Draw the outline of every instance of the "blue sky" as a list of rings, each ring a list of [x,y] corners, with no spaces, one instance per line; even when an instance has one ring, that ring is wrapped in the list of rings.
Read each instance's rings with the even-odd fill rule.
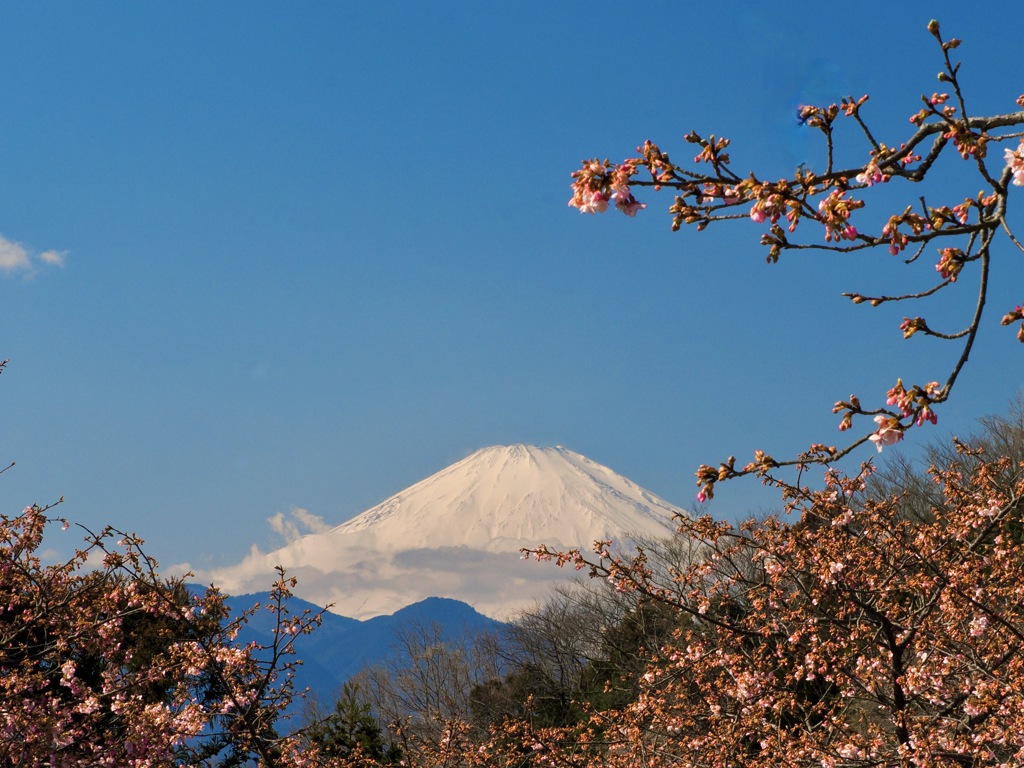
[[[517,442],[568,446],[684,507],[693,503],[695,466],[763,448],[781,456],[817,440],[839,440],[830,404],[854,391],[866,398],[883,393],[899,375],[921,381],[944,376],[952,351],[918,337],[905,343],[896,327],[904,312],[851,307],[839,293],[931,284],[930,263],[908,271],[883,253],[840,262],[817,254],[792,256],[768,268],[754,226],[670,233],[667,196],[642,195],[649,207],[636,218],[582,216],[567,207],[570,173],[585,156],[621,160],[648,137],[678,158],[692,152],[680,137],[691,129],[732,138],[734,163],[773,177],[820,158],[813,136],[794,125],[797,104],[871,93],[866,115],[891,142],[904,136],[919,94],[937,89],[938,51],[924,27],[932,15],[962,39],[963,76],[976,111],[1010,112],[1020,92],[1019,11],[965,14],[952,2],[912,3],[894,20],[890,3],[747,4],[637,3],[219,3],[131,4],[55,2],[4,7],[0,21],[0,233],[30,265],[3,273],[0,354],[11,362],[0,380],[5,460],[18,463],[0,479],[4,511],[65,496],[64,515],[95,528],[107,523],[140,532],[159,561],[206,567],[235,562],[251,547],[276,544],[266,518],[298,506],[336,524],[484,445]],[[1021,299],[1019,260],[1003,245],[989,327],[935,435],[964,430],[983,413],[1002,411],[1021,383],[1023,351],[996,319]],[[736,519],[776,502],[752,480],[722,487],[710,511]]]

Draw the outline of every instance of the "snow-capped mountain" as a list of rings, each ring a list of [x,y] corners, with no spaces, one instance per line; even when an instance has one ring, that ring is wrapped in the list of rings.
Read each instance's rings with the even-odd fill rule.
[[[547,563],[521,560],[519,549],[544,544],[557,548],[588,547],[596,540],[608,539],[625,548],[635,538],[662,537],[670,532],[672,516],[680,510],[609,469],[567,449],[514,445],[485,448],[438,472],[333,529],[306,535],[269,554],[255,550],[240,564],[200,575],[233,595],[267,588],[278,564],[299,580],[298,595],[317,604],[333,603],[332,611],[358,620],[388,614],[430,596],[446,597],[464,601],[488,616],[502,618],[541,599],[552,585],[566,580],[572,574]]]

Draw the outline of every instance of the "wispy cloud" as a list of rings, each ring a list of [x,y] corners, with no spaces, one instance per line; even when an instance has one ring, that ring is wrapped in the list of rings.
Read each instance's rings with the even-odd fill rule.
[[[288,577],[297,577],[296,595],[317,605],[331,605],[334,613],[361,620],[388,614],[431,596],[448,597],[468,603],[486,615],[504,620],[542,600],[554,587],[565,584],[575,575],[549,564],[523,561],[518,552],[484,552],[458,547],[438,548],[386,553],[375,550],[362,532],[319,541],[309,538],[270,553],[263,553],[254,547],[243,561],[233,566],[198,572],[194,582],[214,584],[230,595],[245,595],[268,590],[275,581],[275,566],[285,566]],[[334,552],[333,560],[326,561],[320,548]]]
[[[39,264],[60,267],[64,266],[67,252],[63,251],[49,250],[39,253],[35,253],[22,244],[8,239],[0,235],[0,272],[7,275],[20,274],[28,276],[34,274]]]
[[[330,530],[330,526],[320,517],[306,509],[297,507],[291,509],[289,513],[279,512],[267,519],[270,527],[284,539],[286,543],[290,543],[310,533],[322,533]]]
[[[185,561],[180,563],[175,563],[168,566],[162,566],[161,571],[162,575],[167,578],[190,578],[194,576],[194,570],[190,562]]]
[[[54,250],[48,250],[39,254],[38,259],[44,263],[56,266],[63,267],[65,263],[66,251],[59,252]]]

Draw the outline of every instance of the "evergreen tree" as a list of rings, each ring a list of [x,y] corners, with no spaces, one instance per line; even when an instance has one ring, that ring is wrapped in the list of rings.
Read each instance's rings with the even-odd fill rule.
[[[358,765],[394,765],[400,762],[400,750],[387,739],[383,730],[372,713],[370,704],[361,697],[358,683],[345,683],[330,715],[315,723],[306,731],[309,742],[326,759],[354,759]]]

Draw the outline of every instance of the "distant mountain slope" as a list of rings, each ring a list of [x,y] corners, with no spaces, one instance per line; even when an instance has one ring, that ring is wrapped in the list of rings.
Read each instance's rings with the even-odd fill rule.
[[[612,539],[618,545],[628,544],[634,536],[655,537],[668,535],[673,515],[682,511],[609,469],[567,449],[514,445],[484,448],[327,532],[306,535],[271,553],[255,551],[240,564],[200,575],[230,593],[254,591],[271,583],[276,565],[282,565],[300,581],[296,593],[319,604],[333,603],[336,613],[362,619],[388,614],[427,597],[440,596],[464,601],[488,616],[505,617],[543,597],[552,585],[569,577],[549,563],[523,562],[519,555],[520,548],[547,544],[558,548],[588,547],[596,540]]]
[[[310,687],[322,702],[331,702],[343,682],[366,666],[381,662],[395,654],[401,655],[396,644],[402,632],[419,627],[426,629],[436,626],[442,639],[447,642],[489,631],[499,631],[502,624],[479,613],[466,603],[444,598],[429,598],[404,608],[394,614],[361,621],[331,613],[324,614],[322,625],[309,635],[299,637],[296,642],[297,658],[303,662],[296,672],[296,690]],[[268,645],[273,641],[274,613],[261,610],[256,612],[239,634],[236,642],[244,644],[254,641],[261,645]],[[237,614],[258,602],[262,605],[269,603],[269,592],[230,597],[227,604]],[[316,605],[294,597],[289,603],[290,610],[297,615],[307,608],[314,612],[320,610]]]

